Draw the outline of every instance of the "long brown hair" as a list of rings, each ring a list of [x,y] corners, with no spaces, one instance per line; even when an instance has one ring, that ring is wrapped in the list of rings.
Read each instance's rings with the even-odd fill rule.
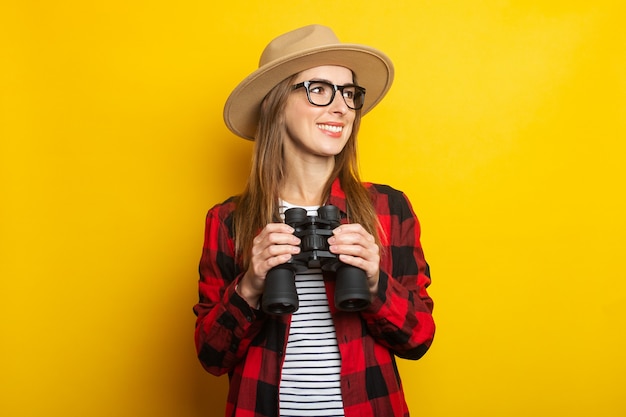
[[[266,96],[262,105],[258,128],[255,138],[251,170],[246,187],[237,200],[237,207],[234,213],[234,228],[236,253],[243,266],[244,270],[248,268],[251,255],[252,242],[254,238],[266,224],[280,220],[279,215],[279,204],[280,190],[284,176],[283,137],[284,111],[288,97],[292,90],[293,83],[298,73],[276,85]],[[360,224],[380,242],[379,233],[379,223],[368,191],[362,184],[359,176],[357,156],[357,137],[362,113],[357,109],[351,135],[343,150],[336,156],[334,169],[325,186],[324,196],[327,200],[333,182],[338,177],[345,193],[349,222]]]

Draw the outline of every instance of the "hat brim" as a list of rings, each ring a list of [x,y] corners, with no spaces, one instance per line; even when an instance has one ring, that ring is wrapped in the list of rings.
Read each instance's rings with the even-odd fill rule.
[[[394,76],[394,69],[391,60],[384,54],[376,49],[361,45],[344,43],[335,45],[326,45],[285,56],[259,68],[247,77],[232,91],[225,104],[223,117],[227,127],[236,135],[249,140],[254,140],[258,123],[261,103],[270,90],[280,82],[292,75],[310,68],[326,65],[334,65],[341,66],[351,69],[356,75],[359,85],[366,88],[365,102],[362,111],[363,116],[381,101],[391,86]]]

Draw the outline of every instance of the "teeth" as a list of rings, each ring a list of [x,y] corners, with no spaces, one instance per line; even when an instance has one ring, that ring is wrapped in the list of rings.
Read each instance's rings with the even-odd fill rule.
[[[342,126],[332,126],[323,124],[319,124],[318,127],[323,130],[330,131],[330,132],[337,133],[342,132],[343,128]]]

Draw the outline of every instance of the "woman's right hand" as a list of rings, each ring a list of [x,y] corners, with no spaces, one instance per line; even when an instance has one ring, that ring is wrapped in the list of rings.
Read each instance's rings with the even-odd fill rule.
[[[250,264],[246,272],[240,281],[237,290],[240,296],[244,298],[250,306],[257,308],[265,286],[265,278],[270,269],[286,262],[291,258],[291,256],[300,252],[300,239],[293,234],[294,230],[291,226],[283,223],[270,223],[264,227],[262,231],[254,238],[253,243]]]

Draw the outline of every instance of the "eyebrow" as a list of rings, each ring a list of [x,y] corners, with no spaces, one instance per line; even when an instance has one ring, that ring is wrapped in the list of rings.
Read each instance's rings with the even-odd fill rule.
[[[352,82],[345,84],[335,84],[331,81],[326,79],[318,78],[314,78],[307,81],[314,82],[324,82],[333,85],[342,86],[340,87],[349,86],[356,86],[358,85],[353,82]]]

